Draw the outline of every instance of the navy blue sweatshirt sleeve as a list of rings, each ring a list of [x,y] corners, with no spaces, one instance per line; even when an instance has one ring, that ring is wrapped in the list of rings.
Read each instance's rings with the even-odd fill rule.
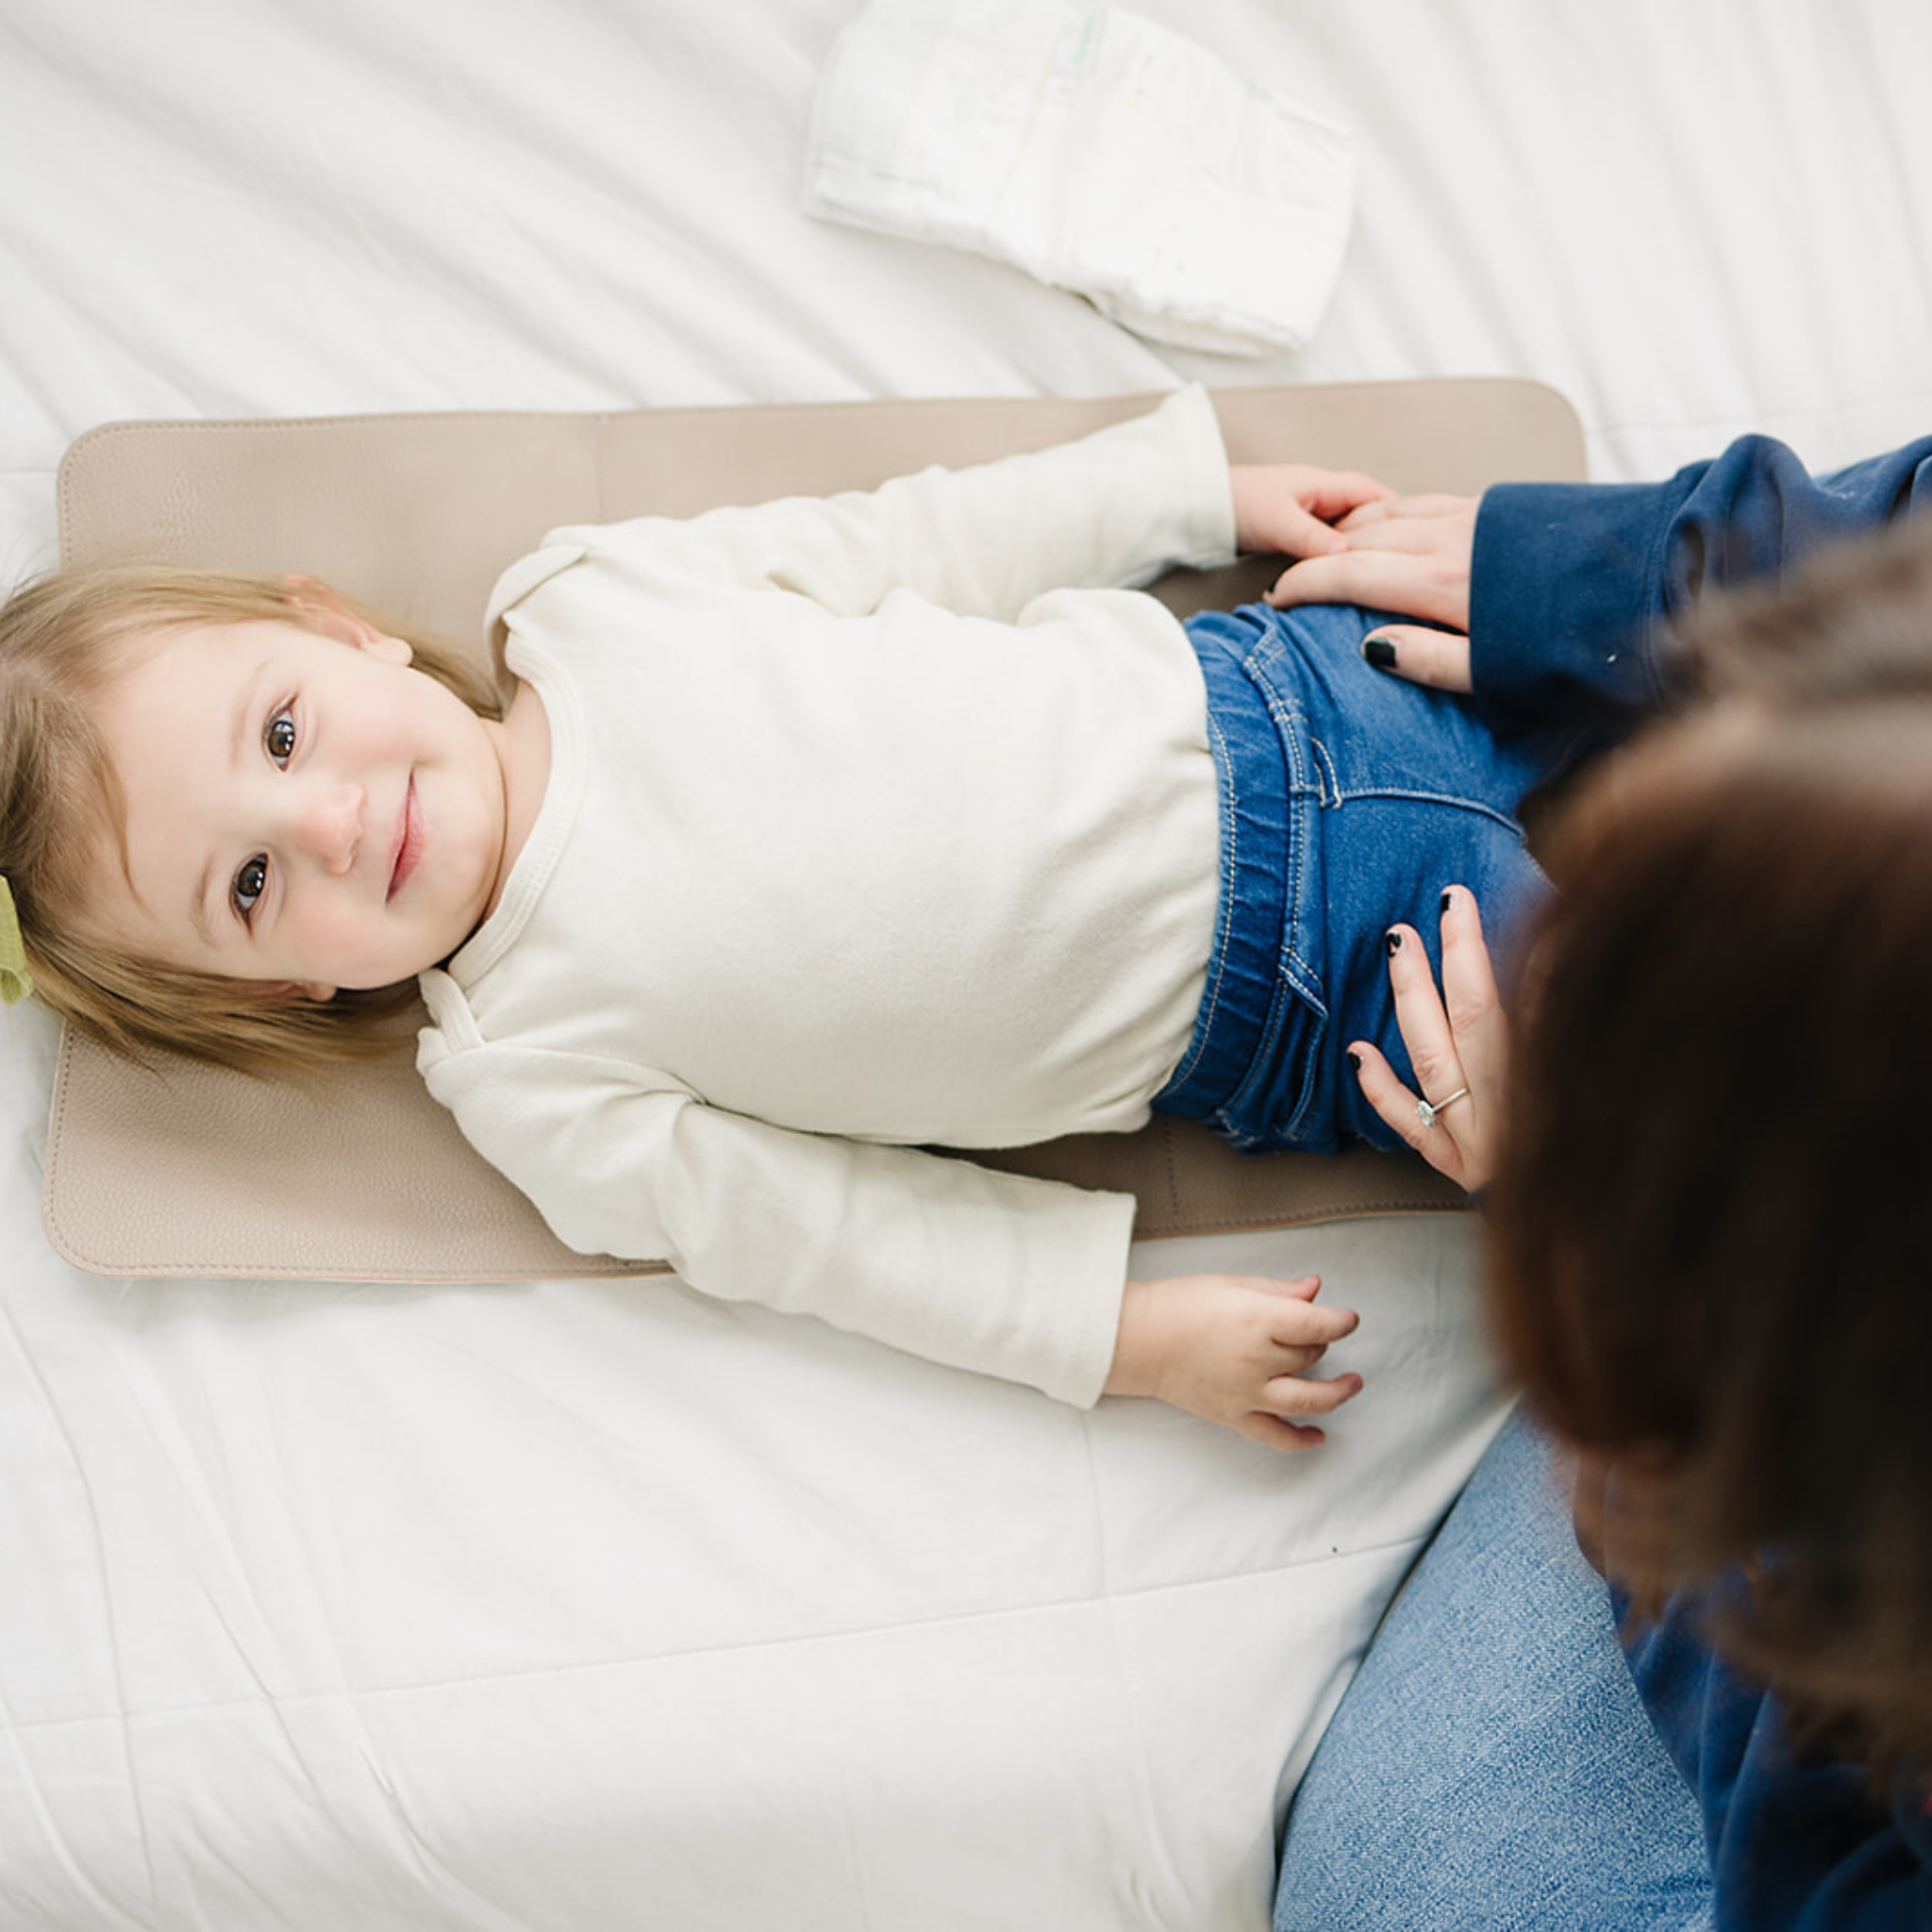
[[[1873,1796],[1862,1766],[1799,1761],[1783,1730],[1775,1698],[1730,1673],[1702,1641],[1691,1607],[1676,1600],[1658,1624],[1642,1629],[1627,1645],[1631,1671],[1646,1708],[1702,1809],[1711,1861],[1717,1932],[1925,1932],[1932,1927],[1932,1825],[1920,1786],[1903,1779],[1886,1806]]]
[[[1476,708],[1498,736],[1548,739],[1557,766],[1620,736],[1671,697],[1672,668],[1657,656],[1662,626],[1681,616],[1706,589],[1782,574],[1817,547],[1932,505],[1932,437],[1825,476],[1813,478],[1786,445],[1764,437],[1746,437],[1711,460],[1689,466],[1666,482],[1636,485],[1506,484],[1492,487],[1482,498],[1474,541],[1471,588],[1472,672]]]

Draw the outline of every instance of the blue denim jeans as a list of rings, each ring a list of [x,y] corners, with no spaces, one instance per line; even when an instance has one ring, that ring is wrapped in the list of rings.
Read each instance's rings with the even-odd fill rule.
[[[1391,1611],[1324,1736],[1290,1811],[1276,1902],[1274,1932],[1407,1932],[1452,1925],[1461,1932],[1698,1932],[1711,1924],[1709,1871],[1699,1809],[1646,1716],[1616,1638],[1607,1588],[1580,1555],[1545,1442],[1519,1414],[1505,1425]]]
[[[1408,1069],[1389,989],[1384,931],[1398,921],[1416,927],[1435,965],[1441,889],[1461,883],[1477,896],[1492,943],[1515,927],[1542,887],[1513,814],[1539,773],[1525,755],[1498,746],[1464,700],[1414,686],[1365,665],[1358,646],[1379,617],[1346,606],[1287,610],[1256,606],[1195,616],[1186,625],[1203,670],[1221,808],[1221,874],[1215,945],[1190,1049],[1154,1105],[1208,1123],[1238,1147],[1333,1151],[1357,1139],[1390,1147],[1398,1141],[1367,1106],[1342,1057],[1351,1040],[1373,1040],[1405,1076]]]

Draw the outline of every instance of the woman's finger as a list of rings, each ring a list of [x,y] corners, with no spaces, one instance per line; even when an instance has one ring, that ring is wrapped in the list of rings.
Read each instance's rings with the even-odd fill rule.
[[[1477,499],[1445,493],[1399,494],[1391,492],[1351,512],[1339,525],[1345,529],[1391,521],[1438,521],[1472,514]]]
[[[1364,657],[1380,670],[1429,688],[1466,693],[1472,690],[1471,657],[1469,639],[1463,633],[1414,625],[1387,625],[1365,636],[1362,647]]]
[[[1353,603],[1466,631],[1468,620],[1468,574],[1437,556],[1384,549],[1349,548],[1305,558],[1280,574],[1266,596],[1274,608],[1322,603]]]
[[[1494,1094],[1502,1088],[1508,1033],[1482,927],[1480,910],[1474,893],[1454,884],[1443,891],[1441,906],[1442,1003],[1459,1065],[1470,1084]]]
[[[1460,558],[1468,548],[1460,521],[1440,517],[1396,514],[1372,515],[1374,511],[1388,511],[1387,504],[1365,505],[1336,520],[1337,528],[1351,550],[1372,554],[1382,553]]]
[[[1461,1149],[1449,1124],[1453,1108],[1433,1127],[1425,1126],[1418,1111],[1418,1096],[1397,1076],[1383,1055],[1372,1042],[1355,1041],[1347,1053],[1365,1098],[1392,1131],[1448,1178],[1464,1187],[1470,1186]]]
[[[1389,929],[1386,939],[1390,977],[1398,1025],[1409,1058],[1419,1098],[1439,1106],[1467,1083],[1450,1022],[1436,984],[1433,969],[1418,934],[1410,927],[1399,924]]]
[[[1457,1058],[1471,1095],[1459,1108],[1464,1117],[1456,1124],[1456,1137],[1463,1166],[1465,1186],[1479,1187],[1489,1178],[1493,1163],[1493,1146],[1504,1107],[1508,1042],[1507,1020],[1499,999],[1475,896],[1458,885],[1443,891],[1441,922],[1442,999]]]
[[[1347,1058],[1363,1094],[1381,1121],[1412,1145],[1416,1143],[1422,1130],[1416,1113],[1416,1097],[1398,1076],[1379,1049],[1371,1042],[1356,1041],[1347,1048]]]
[[[1394,1071],[1381,1052],[1372,1042],[1357,1041],[1348,1048],[1348,1058],[1364,1095],[1383,1122],[1409,1145],[1422,1152],[1424,1132],[1417,1111],[1417,1097]]]

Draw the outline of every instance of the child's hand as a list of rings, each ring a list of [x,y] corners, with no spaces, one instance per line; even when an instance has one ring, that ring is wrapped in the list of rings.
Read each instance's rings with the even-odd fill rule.
[[[1359,1374],[1310,1380],[1303,1374],[1323,1356],[1328,1343],[1354,1331],[1359,1319],[1353,1311],[1312,1306],[1320,1286],[1317,1276],[1284,1282],[1262,1277],[1208,1274],[1127,1284],[1108,1393],[1152,1396],[1235,1430],[1259,1443],[1286,1450],[1312,1447],[1326,1440],[1321,1428],[1292,1422],[1290,1417],[1329,1414],[1362,1387]]]
[[[1385,498],[1365,504],[1341,519],[1334,532],[1340,545],[1323,552],[1304,552],[1305,560],[1285,571],[1266,597],[1277,608],[1313,603],[1349,603],[1403,612],[1434,626],[1388,625],[1371,634],[1391,645],[1394,656],[1381,667],[1420,684],[1463,692],[1471,689],[1468,632],[1473,543],[1479,498],[1444,495]]]
[[[1421,1116],[1417,1100],[1373,1044],[1356,1041],[1348,1050],[1363,1093],[1381,1118],[1446,1176],[1473,1191],[1489,1179],[1501,1110],[1507,1050],[1507,1024],[1498,998],[1475,899],[1465,888],[1452,887],[1442,894],[1441,931],[1444,987],[1440,997],[1425,952],[1414,929],[1400,925],[1390,930],[1389,968],[1398,1024],[1419,1085],[1437,1109],[1432,1123]]]
[[[1330,471],[1304,465],[1230,465],[1238,549],[1245,554],[1284,555],[1308,558],[1329,556],[1343,551],[1346,541],[1333,525],[1355,511],[1391,497],[1388,488],[1365,474]]]

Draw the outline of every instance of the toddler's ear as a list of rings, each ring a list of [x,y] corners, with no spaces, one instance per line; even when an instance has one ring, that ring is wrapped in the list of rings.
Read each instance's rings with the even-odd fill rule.
[[[286,600],[298,621],[307,626],[367,652],[384,661],[407,666],[411,660],[413,652],[406,641],[388,634],[348,606],[332,589],[311,575],[289,575],[282,577]]]
[[[321,982],[264,981],[257,983],[262,988],[265,998],[275,1004],[291,1004],[300,1002],[326,1003],[334,998],[338,989]]]

